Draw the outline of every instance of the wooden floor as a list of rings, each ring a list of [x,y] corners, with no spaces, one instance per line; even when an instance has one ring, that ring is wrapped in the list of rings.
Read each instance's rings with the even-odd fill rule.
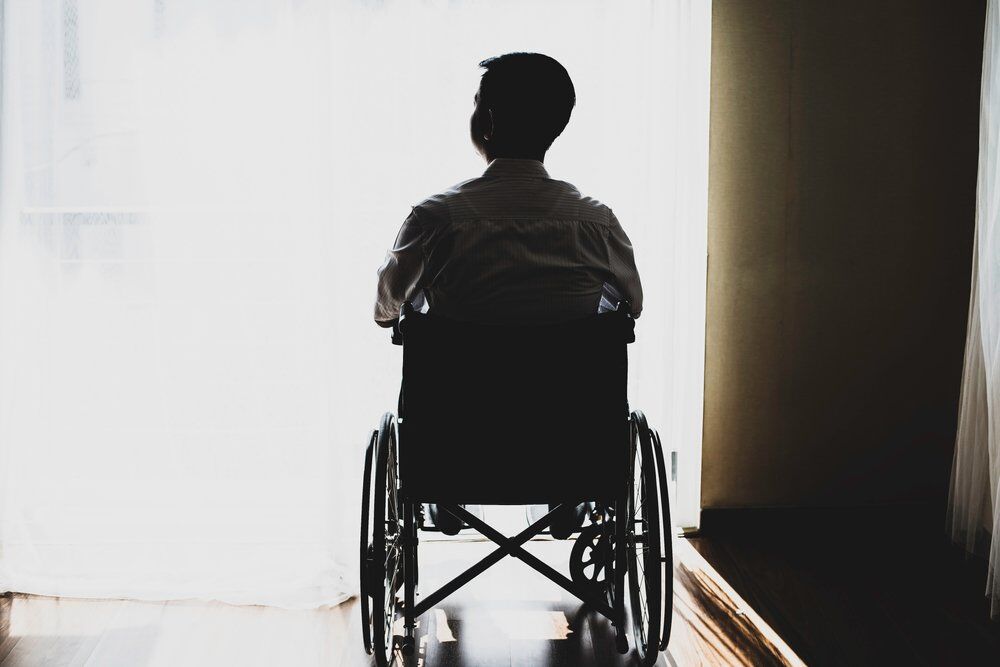
[[[1000,622],[989,621],[983,563],[966,559],[942,540],[933,518],[865,515],[831,523],[813,514],[781,519],[769,527],[741,516],[727,525],[706,519],[702,536],[675,540],[674,630],[668,653],[661,655],[658,665],[903,665],[954,666],[1000,665]],[[329,610],[296,611],[195,602],[97,601],[11,596],[0,598],[0,659],[3,665],[180,666],[363,666],[372,664],[362,650],[357,604],[354,600]],[[409,664],[436,667],[521,665],[601,667],[636,664],[616,654],[610,625],[523,564],[508,558],[424,616],[418,630],[418,654]],[[421,585],[425,591],[440,584],[493,548],[489,543],[462,541],[421,543]],[[552,565],[564,568],[571,543],[538,540],[527,547]]]
[[[729,523],[706,520],[702,536],[675,540],[674,630],[669,651],[661,655],[658,665],[908,665],[1000,666],[1000,622],[989,621],[983,562],[967,559],[942,539],[933,517],[876,516],[868,512],[856,518],[827,522],[814,513],[760,524],[743,514]],[[190,601],[165,603],[107,600],[76,600],[14,595],[0,598],[0,662],[4,665],[87,665],[105,667],[155,665],[368,666],[371,662],[362,649],[356,600],[329,609],[297,611]],[[635,664],[633,657],[616,654],[610,624],[518,561],[507,559],[420,619],[418,655],[408,664],[442,667],[512,665],[617,666]],[[437,586],[493,548],[486,542],[446,541],[421,544],[421,584],[424,590]],[[564,568],[570,542],[536,541],[527,547],[552,565]]]
[[[107,667],[153,665],[294,666],[371,665],[362,648],[357,605],[355,600],[328,610],[296,611],[195,602],[97,601],[15,596],[5,599],[2,618],[3,636],[0,655],[3,666],[78,665]],[[577,667],[636,664],[632,658],[615,653],[612,628],[604,619],[586,609],[545,578],[508,558],[421,618],[418,636],[418,654],[409,664],[432,666],[564,665]],[[803,664],[715,572],[687,541],[677,540],[674,630],[669,652],[661,655],[658,665],[790,665]],[[421,545],[421,586],[436,586],[493,548],[485,542],[429,542]],[[565,567],[569,546],[567,542],[539,541],[530,543],[529,549],[555,566]]]
[[[811,666],[917,665],[959,667],[1000,666],[1000,620],[991,621],[986,596],[986,562],[970,558],[945,539],[943,511],[932,508],[889,508],[854,510],[773,510],[729,512],[718,520],[704,514],[702,536],[687,540],[765,621]]]

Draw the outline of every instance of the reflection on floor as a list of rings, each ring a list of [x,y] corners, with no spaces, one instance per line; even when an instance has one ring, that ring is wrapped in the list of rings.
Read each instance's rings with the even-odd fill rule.
[[[325,611],[295,611],[194,602],[92,601],[16,596],[5,600],[2,619],[4,634],[0,649],[3,665],[91,665],[104,667],[152,665],[291,665],[371,665],[361,646],[360,622],[355,600]],[[419,629],[419,651],[410,664],[433,666],[555,665],[580,666],[631,665],[635,660],[615,653],[613,629],[605,619],[586,609],[545,578],[509,557],[423,617]],[[659,665],[796,665],[802,662],[685,540],[676,540],[674,623],[669,652],[661,655]],[[488,543],[464,541],[429,542],[421,545],[421,584],[425,591],[440,584],[493,548]],[[529,550],[564,570],[570,543],[545,540],[530,543]]]
[[[679,642],[671,646],[671,653],[683,659],[683,664],[709,664],[786,665],[803,664],[776,632],[762,620],[691,546],[686,540],[679,540],[677,546],[679,553],[674,571],[675,580],[674,621],[680,636],[690,632],[698,636],[696,641]],[[682,646],[689,646],[694,650],[689,657],[682,652]]]

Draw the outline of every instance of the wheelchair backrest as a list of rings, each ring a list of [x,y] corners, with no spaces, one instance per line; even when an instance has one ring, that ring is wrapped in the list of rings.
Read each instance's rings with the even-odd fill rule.
[[[453,321],[405,309],[399,327],[403,345],[403,378],[400,406],[400,478],[403,496],[411,501],[492,504],[516,504],[615,499],[623,492],[628,460],[627,344],[634,339],[632,319],[620,311],[562,324],[524,327],[485,325]]]

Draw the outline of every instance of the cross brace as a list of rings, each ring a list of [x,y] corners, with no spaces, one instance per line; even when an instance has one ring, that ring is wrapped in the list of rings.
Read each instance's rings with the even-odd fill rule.
[[[446,511],[460,519],[498,545],[498,548],[416,604],[409,618],[415,618],[421,615],[508,555],[517,558],[584,602],[616,624],[618,620],[612,607],[603,599],[559,572],[525,549],[523,545],[548,527],[564,504],[558,505],[541,518],[513,537],[507,537],[461,506],[452,504],[439,504],[438,508]]]

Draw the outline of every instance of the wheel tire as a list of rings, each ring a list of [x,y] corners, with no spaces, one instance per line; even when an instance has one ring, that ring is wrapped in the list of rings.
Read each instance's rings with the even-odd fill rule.
[[[659,490],[651,433],[644,415],[636,410],[632,413],[633,433],[633,449],[630,470],[631,488],[628,517],[626,517],[629,591],[632,633],[636,651],[641,665],[649,667],[658,659],[660,640],[660,615],[662,604],[662,575]]]
[[[371,593],[369,584],[370,578],[368,567],[371,552],[373,548],[371,528],[371,500],[373,455],[378,433],[376,429],[371,434],[366,448],[364,469],[361,512],[360,561],[360,600],[363,640],[366,653],[370,655],[372,651],[372,639],[371,616],[369,598]]]
[[[397,433],[395,415],[387,412],[382,418],[375,446],[372,494],[373,502],[371,520],[373,541],[367,568],[372,601],[371,610],[372,646],[378,667],[387,667],[392,663],[395,643],[393,631],[397,615],[397,593],[403,584],[403,561],[400,540],[402,536],[402,520],[398,495],[399,488],[397,470]]]
[[[671,519],[668,480],[661,440],[658,432],[653,430],[653,448],[656,460],[656,465],[659,481],[660,498],[661,552],[662,599],[661,612],[661,637],[659,645],[659,651],[665,651],[668,645],[672,627],[673,579],[673,551],[672,547],[673,529]]]

